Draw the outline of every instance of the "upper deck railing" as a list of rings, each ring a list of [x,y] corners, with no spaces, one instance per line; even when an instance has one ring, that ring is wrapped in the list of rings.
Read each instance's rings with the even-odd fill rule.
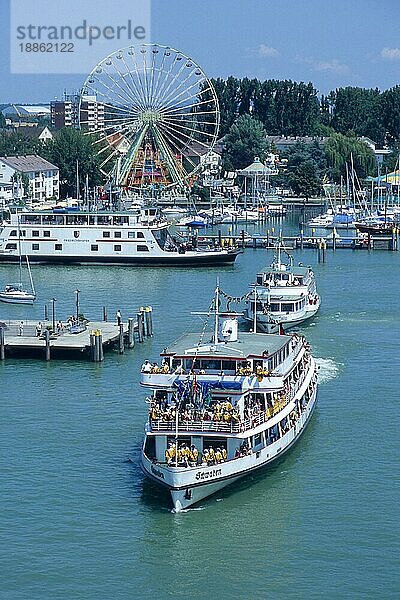
[[[309,371],[305,369],[299,378],[288,392],[281,398],[275,402],[274,406],[253,415],[249,418],[245,419],[231,420],[230,421],[207,419],[198,420],[192,419],[184,419],[178,416],[178,431],[188,432],[193,431],[208,432],[237,433],[246,431],[264,423],[284,409],[291,401],[302,385]],[[149,421],[151,431],[176,431],[176,423],[175,419],[167,420],[161,419],[152,419],[150,416]]]

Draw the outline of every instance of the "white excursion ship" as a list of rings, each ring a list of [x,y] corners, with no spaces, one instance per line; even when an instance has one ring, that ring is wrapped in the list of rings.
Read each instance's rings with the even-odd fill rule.
[[[258,333],[238,333],[237,313],[219,313],[218,309],[213,311],[215,315],[214,333],[190,333],[180,338],[163,351],[161,366],[146,361],[142,368],[141,385],[153,392],[148,399],[149,412],[142,455],[142,467],[148,476],[170,490],[175,511],[180,511],[200,501],[249,473],[266,466],[285,453],[298,439],[309,421],[315,406],[317,395],[317,379],[315,362],[311,355],[309,346],[303,337],[298,335],[274,335]],[[218,306],[219,292],[218,287],[214,306]]]
[[[256,282],[246,300],[247,308],[244,318],[253,325],[254,331],[260,331],[266,333],[276,333],[282,328],[286,330],[291,327],[295,326],[314,316],[320,307],[320,298],[317,293],[314,275],[311,267],[293,266],[293,257],[287,253],[282,244],[278,242],[273,264],[257,274]],[[286,263],[282,261],[282,251],[286,254],[288,259]]]
[[[167,221],[160,218],[156,208],[137,208],[133,210],[118,212],[102,212],[70,211],[66,209],[12,213],[0,225],[0,262],[18,262],[20,254],[28,256],[31,262],[39,263],[92,264],[169,265],[209,266],[233,263],[239,252],[237,249],[197,249],[187,244],[179,243],[170,235]]]

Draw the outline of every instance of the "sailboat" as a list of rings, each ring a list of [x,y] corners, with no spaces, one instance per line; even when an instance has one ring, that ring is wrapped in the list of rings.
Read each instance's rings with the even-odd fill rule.
[[[19,218],[18,219],[18,239],[19,261],[19,280],[18,284],[14,284],[6,285],[4,290],[0,290],[0,301],[8,303],[19,304],[30,304],[32,305],[36,297],[36,295],[28,257],[26,254],[26,262],[30,280],[31,292],[24,290],[22,280],[22,265],[21,242],[21,238]]]

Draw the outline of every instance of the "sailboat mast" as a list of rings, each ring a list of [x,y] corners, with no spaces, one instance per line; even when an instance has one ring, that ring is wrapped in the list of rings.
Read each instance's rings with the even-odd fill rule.
[[[20,219],[18,213],[17,215],[17,219],[18,239],[18,243],[19,263],[19,287],[22,291],[22,257],[21,244],[21,240]]]
[[[79,167],[78,158],[76,161],[76,195],[78,201],[80,196],[79,185]]]
[[[218,281],[216,289],[215,306],[215,313],[214,334],[214,343],[217,344],[218,340],[218,326],[219,296],[219,283]]]
[[[36,295],[33,280],[31,272],[30,264],[29,262],[28,255],[26,255],[26,259],[28,270],[30,281],[32,293],[35,297]]]
[[[254,321],[253,325],[254,333],[257,333],[257,290],[255,286],[254,291]]]

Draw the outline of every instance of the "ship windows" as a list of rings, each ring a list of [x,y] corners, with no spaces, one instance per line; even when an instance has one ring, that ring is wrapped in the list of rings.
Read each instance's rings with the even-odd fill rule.
[[[128,234],[128,238],[130,239],[134,239],[135,237],[135,231],[129,231]]]
[[[8,243],[5,248],[11,250],[16,250],[17,248],[17,244],[15,243]]]
[[[206,370],[215,370],[220,371],[221,369],[221,360],[209,359],[208,360],[202,359],[200,363],[200,368]]]
[[[50,237],[50,232],[49,230],[45,230],[43,233],[43,236],[46,237]]]
[[[108,231],[103,231],[103,238],[110,238],[110,232]]]
[[[269,307],[269,310],[272,312],[279,312],[280,310],[280,304],[278,303],[271,303]]]
[[[235,371],[236,369],[236,361],[227,360],[223,360],[222,363],[222,370],[225,371]]]
[[[253,436],[253,448],[257,446],[261,445],[262,441],[262,435],[263,434],[259,433]]]
[[[10,233],[10,237],[16,237],[17,235],[17,230],[12,230]]]
[[[258,285],[262,285],[263,283],[263,276],[261,275],[257,275],[257,277],[256,281]]]
[[[114,233],[114,237],[117,238],[121,238],[122,236],[120,231],[115,231]]]
[[[137,251],[140,252],[148,252],[149,250],[148,246],[146,245],[138,245],[137,247]]]
[[[39,244],[37,243],[33,243],[32,246],[32,250],[39,250]]]
[[[143,238],[145,237],[143,232],[139,231],[137,233],[137,238],[145,239]]]
[[[58,251],[62,251],[62,244],[55,244],[55,250]]]
[[[114,251],[117,251],[118,252],[122,250],[122,246],[119,244],[115,244],[114,247]]]
[[[281,311],[284,312],[293,312],[294,310],[294,304],[292,303],[282,303],[281,306]]]
[[[39,237],[39,232],[40,234],[39,230],[33,230],[32,233],[32,237]]]
[[[153,436],[147,436],[146,439],[145,444],[144,453],[150,460],[156,458],[156,450],[155,437]]]
[[[98,244],[92,244],[91,247],[91,251],[98,251],[99,247]]]

